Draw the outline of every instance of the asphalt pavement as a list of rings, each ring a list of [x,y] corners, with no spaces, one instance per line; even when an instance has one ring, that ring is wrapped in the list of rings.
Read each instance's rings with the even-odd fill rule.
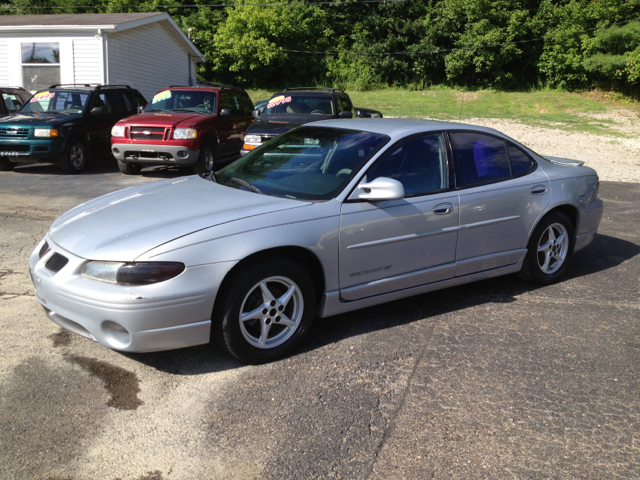
[[[157,167],[132,178],[120,174],[112,162],[102,162],[81,176],[61,175],[52,165],[27,166],[0,175],[0,479],[58,480],[103,479],[163,480],[170,479],[455,479],[640,478],[640,374],[640,184],[603,182],[600,189],[606,209],[596,241],[575,256],[565,281],[543,288],[526,284],[512,275],[419,296],[317,321],[308,341],[290,357],[268,365],[245,367],[210,345],[153,354],[121,354],[63,330],[49,321],[33,295],[27,269],[28,256],[56,217],[68,209],[95,196],[149,181],[180,176],[182,171]]]

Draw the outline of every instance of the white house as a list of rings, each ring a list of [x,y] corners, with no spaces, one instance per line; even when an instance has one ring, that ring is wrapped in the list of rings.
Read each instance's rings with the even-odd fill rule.
[[[196,65],[205,61],[204,57],[167,13],[152,12],[146,13],[21,15],[0,15],[0,86],[21,86],[31,91],[47,88],[54,84],[117,84],[128,85],[137,89],[149,100],[157,90],[172,85],[194,85],[196,81]]]

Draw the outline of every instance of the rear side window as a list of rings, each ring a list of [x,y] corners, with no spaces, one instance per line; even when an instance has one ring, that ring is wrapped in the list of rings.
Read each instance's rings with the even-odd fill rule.
[[[254,108],[253,104],[251,100],[246,92],[242,91],[243,92],[237,92],[236,96],[237,95],[244,109],[245,116],[246,115],[250,115]]]
[[[353,107],[349,98],[346,94],[338,94],[336,98],[337,99],[338,107],[338,112],[347,111],[348,111],[352,112],[353,108]]]
[[[9,93],[4,93],[2,94],[9,113],[14,113],[21,108],[24,102],[17,94]]]
[[[128,109],[125,101],[124,96],[121,92],[110,92],[111,102],[112,100],[114,111],[117,113],[122,113],[122,114],[126,113],[129,109]]]
[[[517,176],[526,173],[534,164],[532,159],[524,152],[519,148],[512,144],[506,141],[512,172],[514,176]]]
[[[466,186],[490,182],[511,177],[511,172],[507,153],[504,142],[498,138],[473,132],[451,132],[451,137],[457,161],[457,180],[458,186]]]

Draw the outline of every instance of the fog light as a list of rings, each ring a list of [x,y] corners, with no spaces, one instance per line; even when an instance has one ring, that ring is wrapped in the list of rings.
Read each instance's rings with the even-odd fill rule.
[[[186,158],[188,156],[188,152],[186,151],[179,151],[177,154],[178,157],[182,158]]]
[[[127,330],[123,326],[112,321],[104,321],[101,326],[104,336],[105,340],[111,345],[115,348],[123,348],[130,344],[131,340],[131,336]]]
[[[113,148],[113,153],[115,154],[119,154],[120,152],[121,151],[117,148]]]

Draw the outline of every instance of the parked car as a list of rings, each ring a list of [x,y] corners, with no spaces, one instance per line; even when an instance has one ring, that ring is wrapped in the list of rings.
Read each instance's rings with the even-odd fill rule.
[[[267,141],[291,129],[306,123],[334,118],[382,118],[382,114],[376,110],[354,107],[348,94],[340,89],[312,87],[289,88],[272,96],[263,112],[257,109],[253,111],[253,116],[258,119],[247,131],[241,154],[245,155]]]
[[[17,162],[31,161],[46,162],[56,162],[62,171],[69,173],[78,173],[82,171],[91,157],[110,154],[110,130],[116,121],[135,112],[139,105],[147,104],[144,97],[136,90],[124,85],[52,85],[49,89],[37,92],[20,109],[17,114],[0,119],[0,169],[7,170],[13,169]]]
[[[588,245],[595,237],[603,211],[596,172],[576,161],[544,158],[495,130],[456,123],[400,119],[362,120],[321,121],[288,132],[214,174],[156,182],[105,195],[78,206],[59,217],[30,256],[29,269],[37,297],[51,320],[64,328],[117,350],[140,352],[171,349],[207,343],[211,338],[237,358],[250,364],[270,361],[290,353],[307,335],[315,316],[326,317],[426,292],[511,273],[538,284],[551,284],[563,278],[573,253]]]
[[[6,87],[0,86],[0,118],[16,113],[31,96],[30,92],[21,87]]]
[[[259,118],[263,113],[266,108],[267,104],[270,100],[261,100],[254,104],[254,110],[258,110],[259,115],[256,115],[256,118]]]
[[[196,173],[210,173],[218,161],[234,159],[240,155],[246,129],[255,120],[251,115],[254,107],[247,93],[241,88],[223,85],[200,85],[196,87],[172,86],[157,93],[142,113],[122,120],[112,128],[111,149],[121,172],[128,175],[139,173],[142,167],[153,165],[168,165],[192,167]]]

